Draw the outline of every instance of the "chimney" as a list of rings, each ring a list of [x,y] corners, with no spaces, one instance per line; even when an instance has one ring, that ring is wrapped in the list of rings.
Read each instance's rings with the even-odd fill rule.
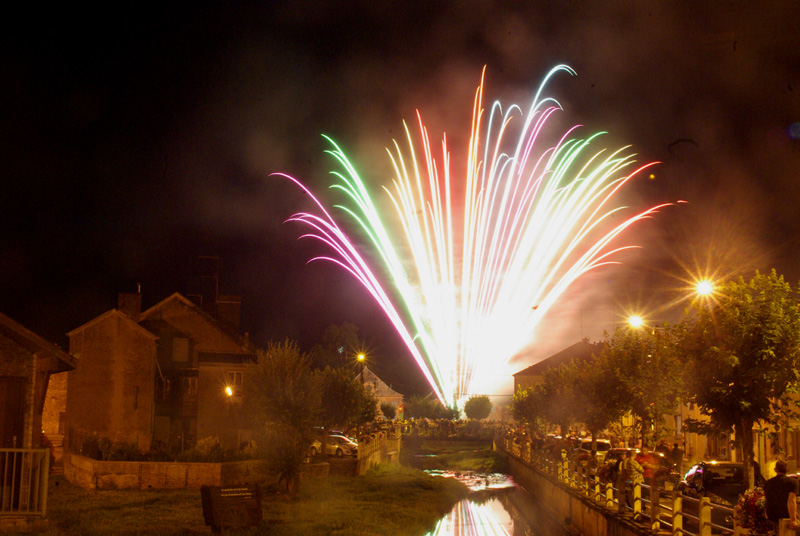
[[[135,293],[118,293],[118,305],[117,309],[131,318],[133,321],[138,323],[141,312],[141,295],[140,291]]]
[[[232,326],[238,331],[240,324],[241,296],[237,295],[225,295],[221,294],[217,296],[216,305],[216,315],[219,320]]]

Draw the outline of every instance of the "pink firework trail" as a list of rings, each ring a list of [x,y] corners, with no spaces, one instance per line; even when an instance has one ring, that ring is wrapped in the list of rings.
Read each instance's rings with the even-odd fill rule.
[[[302,237],[320,240],[330,249],[330,255],[310,259],[331,261],[351,273],[370,293],[394,326],[440,400],[453,407],[470,395],[491,392],[497,373],[515,353],[530,343],[538,323],[564,291],[585,272],[615,262],[615,253],[636,246],[612,244],[627,228],[672,203],[660,204],[612,225],[610,217],[627,208],[614,204],[616,193],[654,162],[637,166],[626,148],[589,152],[602,132],[583,139],[574,137],[578,126],[565,131],[553,145],[542,142],[549,119],[562,108],[553,99],[540,97],[546,83],[558,70],[575,74],[568,66],[557,66],[545,78],[526,113],[516,104],[504,111],[499,102],[493,103],[487,117],[483,105],[483,79],[476,92],[464,180],[454,184],[450,171],[450,154],[444,137],[440,163],[434,158],[426,126],[417,112],[417,142],[406,124],[405,146],[395,141],[388,153],[395,176],[382,189],[394,210],[380,211],[367,186],[339,146],[328,137],[332,149],[327,152],[339,163],[331,187],[345,195],[336,209],[366,234],[367,245],[356,245],[325,206],[300,181],[283,174],[310,195],[318,209],[315,213],[298,213],[289,218],[310,228]],[[378,261],[371,265],[362,254],[362,247],[368,247]]]

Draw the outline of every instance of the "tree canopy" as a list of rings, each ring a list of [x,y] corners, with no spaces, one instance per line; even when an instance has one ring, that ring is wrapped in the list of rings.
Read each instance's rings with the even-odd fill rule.
[[[486,419],[490,414],[493,406],[492,403],[487,395],[477,395],[469,398],[464,406],[464,412],[467,418],[478,420]]]
[[[789,394],[796,389],[800,365],[800,310],[795,292],[774,270],[767,274],[756,273],[749,281],[743,278],[723,284],[717,289],[711,302],[697,302],[681,327],[681,349],[685,359],[684,379],[689,390],[690,400],[722,430],[734,429],[753,486],[751,467],[753,451],[753,428],[758,422],[778,426],[778,417],[789,410]]]

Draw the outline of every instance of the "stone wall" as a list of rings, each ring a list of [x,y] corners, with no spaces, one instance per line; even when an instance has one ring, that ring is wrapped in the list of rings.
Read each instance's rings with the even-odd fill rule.
[[[515,481],[534,497],[539,504],[558,522],[564,525],[570,533],[585,536],[652,536],[654,533],[622,516],[594,504],[593,500],[574,491],[564,484],[551,480],[511,454],[505,453],[508,457],[509,467]]]
[[[226,486],[257,482],[261,483],[275,480],[275,476],[268,469],[264,460],[251,460],[236,462],[216,463],[162,462],[135,462],[101,461],[95,460],[69,452],[64,452],[64,470],[66,479],[86,489],[174,489],[185,488],[198,489],[203,485]],[[328,474],[328,463],[303,464],[301,479],[312,478],[326,478]]]

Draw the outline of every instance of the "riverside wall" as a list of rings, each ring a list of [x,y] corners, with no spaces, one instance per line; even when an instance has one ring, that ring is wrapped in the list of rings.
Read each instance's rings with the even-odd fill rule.
[[[632,521],[630,517],[603,508],[592,499],[571,488],[566,484],[553,480],[547,475],[543,474],[512,454],[502,449],[500,445],[495,444],[495,449],[507,457],[510,471],[516,482],[526,490],[552,518],[561,524],[569,533],[584,536],[654,536],[658,534]]]

